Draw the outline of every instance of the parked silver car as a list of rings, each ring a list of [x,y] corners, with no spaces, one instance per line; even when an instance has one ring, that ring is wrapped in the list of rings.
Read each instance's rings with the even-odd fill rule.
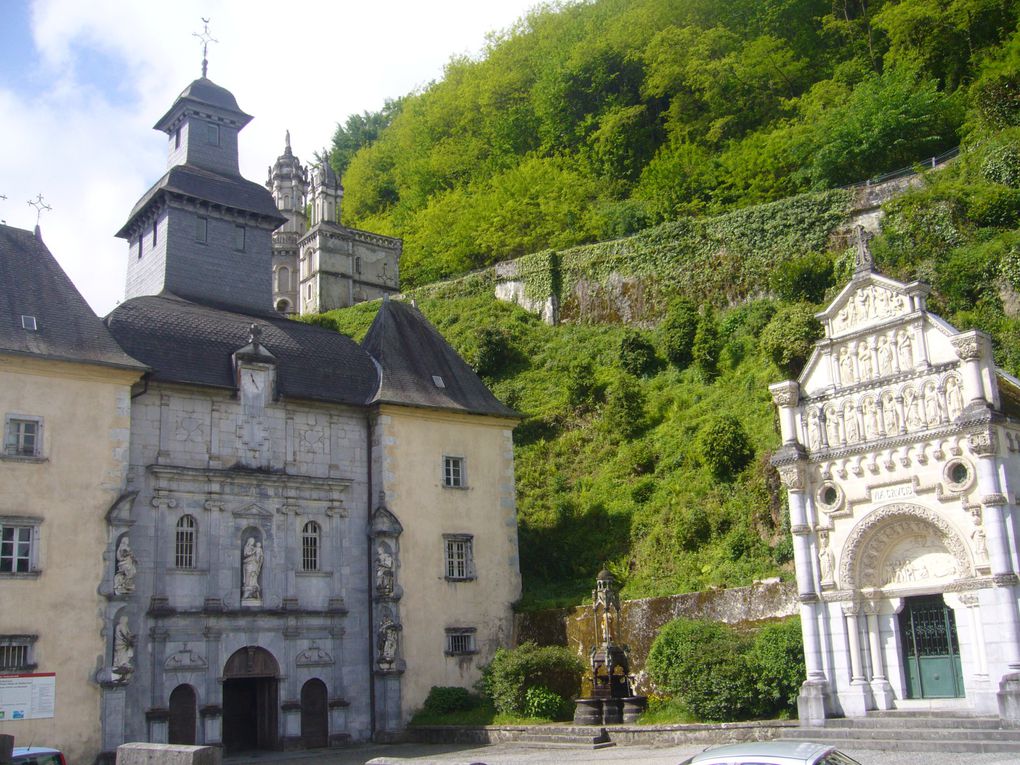
[[[861,765],[857,761],[829,745],[809,742],[791,741],[771,741],[767,742],[750,742],[713,747],[683,761],[680,765]]]

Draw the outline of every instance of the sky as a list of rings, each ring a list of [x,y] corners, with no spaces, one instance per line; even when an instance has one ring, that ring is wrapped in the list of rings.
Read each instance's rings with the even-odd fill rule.
[[[241,109],[255,118],[240,134],[240,166],[243,177],[264,184],[271,164],[283,152],[285,131],[290,130],[294,153],[306,164],[330,143],[336,127],[350,114],[381,109],[387,98],[396,98],[442,77],[444,65],[454,56],[479,56],[489,34],[512,27],[539,0],[289,0],[283,3],[246,0],[177,0],[168,4],[145,0],[0,0],[0,222],[30,230],[36,225],[38,212],[27,201],[39,199],[52,208],[38,216],[43,240],[98,315],[106,315],[123,297],[128,243],[115,237],[136,200],[166,171],[166,137],[152,128],[184,88],[201,74],[203,17],[209,19],[209,79],[233,92]]]

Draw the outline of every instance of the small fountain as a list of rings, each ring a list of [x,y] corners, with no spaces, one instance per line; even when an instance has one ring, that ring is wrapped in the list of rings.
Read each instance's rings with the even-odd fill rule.
[[[647,706],[647,697],[633,695],[626,646],[614,641],[614,634],[618,632],[620,623],[620,603],[613,575],[604,568],[597,576],[595,589],[592,594],[593,601],[594,645],[589,656],[593,680],[593,696],[575,699],[574,723],[590,725],[634,723]]]

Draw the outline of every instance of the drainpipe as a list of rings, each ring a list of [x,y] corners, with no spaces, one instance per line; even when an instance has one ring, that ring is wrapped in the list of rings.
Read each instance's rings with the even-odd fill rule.
[[[373,456],[372,452],[373,432],[372,412],[367,412],[366,417],[366,430],[367,446],[366,451],[367,473],[367,527],[366,532],[367,560],[368,625],[366,630],[368,638],[367,644],[368,654],[370,717],[370,728],[371,740],[375,741],[377,721],[376,716],[376,692],[374,666],[374,594],[373,558],[374,548],[371,530],[373,507]]]

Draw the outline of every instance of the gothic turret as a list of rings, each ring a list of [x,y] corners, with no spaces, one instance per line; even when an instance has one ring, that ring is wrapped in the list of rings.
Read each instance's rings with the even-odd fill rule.
[[[298,254],[297,243],[307,230],[307,222],[305,210],[308,186],[307,172],[299,160],[292,152],[289,131],[286,131],[284,151],[270,168],[266,186],[271,192],[278,208],[287,221],[272,234],[273,307],[281,313],[288,314],[296,313],[298,309],[298,277],[297,270]]]

